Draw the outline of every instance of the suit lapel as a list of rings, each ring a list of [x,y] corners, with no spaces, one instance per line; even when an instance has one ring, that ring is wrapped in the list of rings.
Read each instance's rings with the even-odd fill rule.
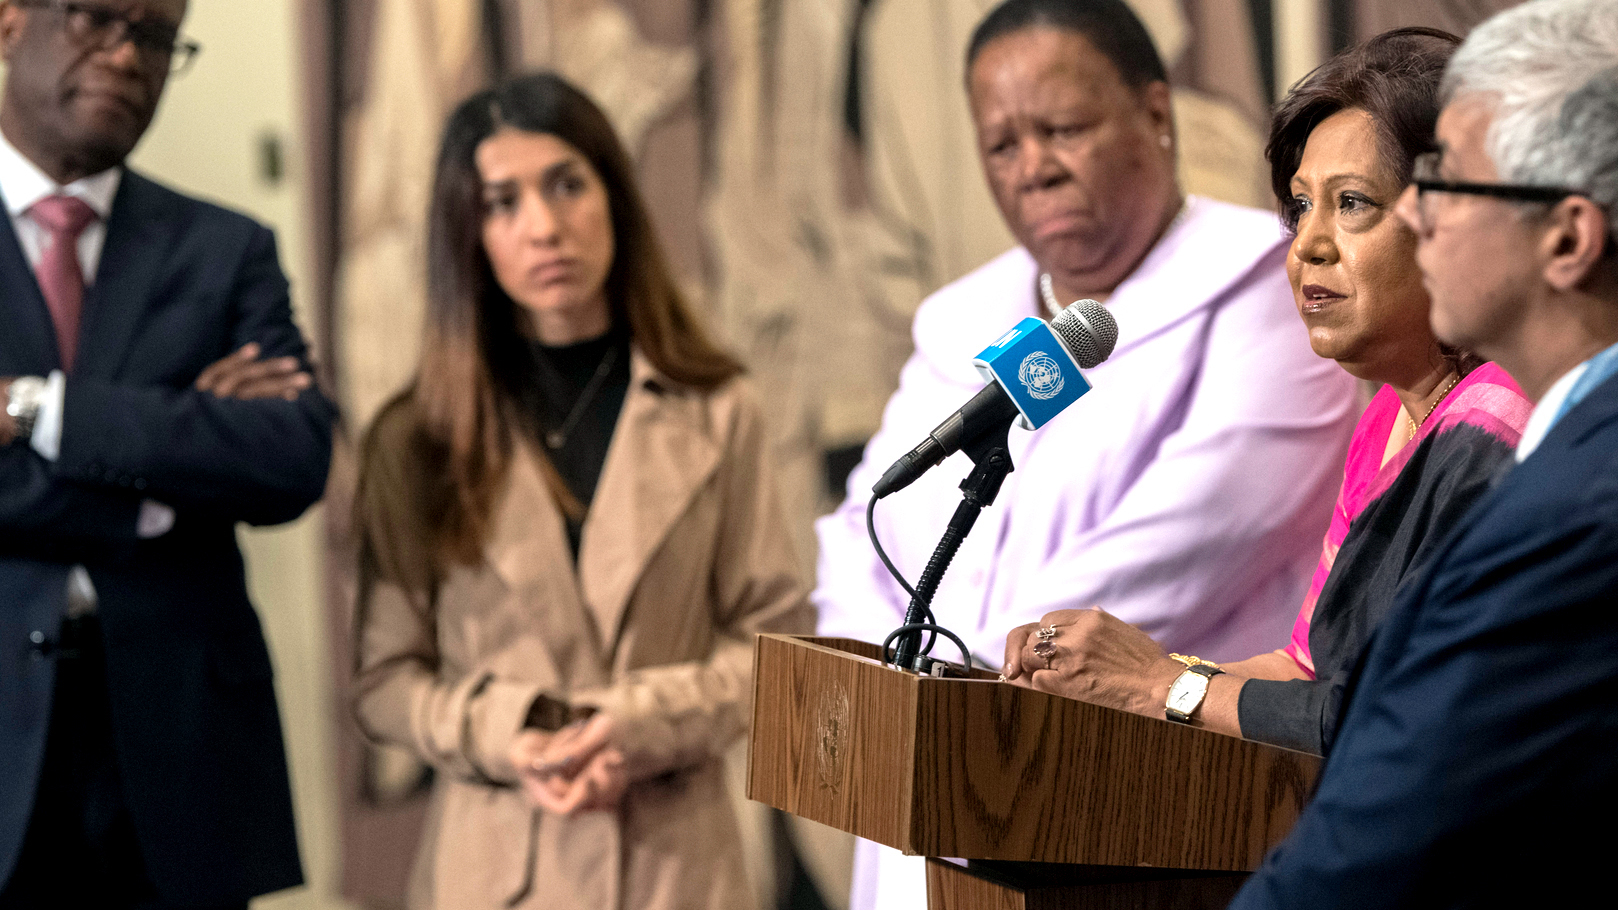
[[[1491,480],[1491,489],[1471,507],[1461,525],[1449,531],[1415,579],[1409,579],[1396,590],[1394,607],[1372,632],[1357,659],[1345,687],[1339,718],[1346,719],[1352,701],[1374,658],[1379,658],[1376,670],[1380,676],[1407,650],[1406,645],[1425,605],[1445,595],[1437,586],[1467,585],[1477,581],[1478,566],[1497,573],[1499,565],[1479,560],[1480,553],[1499,557],[1523,539],[1522,522],[1512,517],[1517,498],[1534,496],[1536,486],[1562,482],[1554,472],[1553,458],[1584,443],[1590,434],[1618,417],[1618,376],[1601,385],[1553,427],[1537,449],[1520,465],[1510,457]],[[1374,647],[1380,639],[1390,643],[1382,649]],[[1457,566],[1466,571],[1456,580]]]
[[[579,575],[585,600],[603,636],[604,652],[611,653],[630,599],[648,564],[719,464],[719,449],[705,423],[706,414],[701,396],[683,391],[660,376],[638,350],[633,353],[630,390],[614,433],[595,497],[584,527],[579,562]]]
[[[1557,420],[1541,444],[1541,448],[1573,448],[1583,443],[1590,434],[1598,430],[1611,420],[1618,419],[1618,374],[1607,378],[1601,382]]]
[[[44,375],[60,366],[54,329],[48,308],[14,230],[9,216],[0,204],[0,324],[4,325],[2,353],[5,359],[5,370],[20,375]]]
[[[171,199],[158,192],[155,185],[131,171],[126,171],[115,198],[95,282],[86,290],[84,320],[75,372],[81,375],[105,379],[115,378],[127,354],[135,329],[155,290],[154,286],[168,258],[166,254],[177,232],[173,223],[179,214]]]

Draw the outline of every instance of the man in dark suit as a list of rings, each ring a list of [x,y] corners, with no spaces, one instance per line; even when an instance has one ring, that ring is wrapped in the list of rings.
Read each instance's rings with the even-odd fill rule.
[[[148,126],[172,67],[186,63],[197,47],[178,36],[186,0],[0,0],[0,50],[7,64],[0,124],[0,406],[0,729],[0,907],[244,907],[249,897],[301,882],[284,754],[267,650],[246,588],[235,523],[273,524],[294,519],[322,494],[335,410],[312,384],[271,233],[247,218],[175,193],[123,168],[123,161]]]
[[[1497,361],[1537,404],[1512,467],[1445,541],[1429,570],[1404,588],[1351,678],[1340,729],[1314,797],[1290,835],[1232,904],[1241,908],[1569,906],[1610,894],[1614,818],[1618,818],[1618,254],[1614,233],[1618,184],[1618,5],[1610,0],[1536,0],[1502,14],[1471,34],[1450,65],[1436,153],[1422,160],[1398,210],[1419,236],[1418,258],[1433,299],[1432,320],[1439,337]]]

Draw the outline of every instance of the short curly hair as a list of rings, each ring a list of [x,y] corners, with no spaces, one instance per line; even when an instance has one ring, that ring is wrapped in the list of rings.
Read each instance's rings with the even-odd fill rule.
[[[985,46],[998,37],[1032,28],[1048,28],[1080,33],[1110,61],[1126,85],[1136,89],[1153,82],[1167,82],[1166,69],[1143,23],[1123,0],[1006,0],[987,14],[974,31],[967,48],[966,69],[968,73]]]
[[[1461,42],[1457,36],[1437,29],[1413,27],[1387,31],[1334,57],[1301,79],[1275,109],[1265,155],[1270,163],[1271,185],[1279,205],[1279,214],[1289,230],[1295,230],[1300,212],[1292,200],[1291,181],[1298,170],[1309,135],[1323,121],[1342,110],[1359,109],[1369,113],[1377,131],[1380,159],[1400,185],[1409,182],[1415,157],[1433,147],[1435,126],[1441,106],[1440,89],[1445,67]]]
[[[1289,231],[1296,231],[1300,213],[1290,188],[1311,132],[1322,122],[1340,111],[1354,109],[1367,111],[1374,125],[1381,164],[1401,186],[1409,182],[1416,156],[1434,148],[1434,130],[1442,106],[1440,91],[1446,67],[1461,42],[1457,36],[1437,29],[1412,27],[1387,31],[1332,58],[1296,84],[1274,113],[1266,155],[1271,167],[1271,185],[1278,202],[1280,216]],[[1439,342],[1439,354],[1463,377],[1483,362],[1476,354]]]

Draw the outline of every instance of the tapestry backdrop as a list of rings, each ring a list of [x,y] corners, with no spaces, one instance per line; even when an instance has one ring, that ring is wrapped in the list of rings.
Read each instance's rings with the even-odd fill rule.
[[[876,425],[910,347],[909,322],[921,298],[1012,245],[981,177],[962,86],[966,39],[991,0],[305,0],[315,203],[325,260],[318,280],[328,375],[343,404],[350,447],[382,403],[409,380],[416,360],[423,307],[424,223],[433,157],[442,119],[460,98],[502,75],[537,68],[556,69],[602,104],[637,159],[642,185],[681,281],[723,339],[744,357],[763,392],[804,567],[813,568],[812,520],[842,497],[841,481]],[[1272,0],[1131,0],[1155,38],[1173,77],[1182,182],[1188,192],[1259,206],[1271,205],[1261,154],[1263,132],[1277,79]],[[414,848],[426,773],[407,753],[363,747],[348,720],[341,755],[345,893],[365,906],[398,906]],[[1433,24],[1463,32],[1504,0],[1274,0],[1320,26],[1305,59],[1396,24]],[[332,485],[330,586],[336,667],[350,667],[348,632],[353,590],[346,501],[352,489],[352,457],[341,454]],[[834,834],[795,828],[796,852],[829,905],[844,904],[848,846]],[[776,902],[796,861],[778,848],[781,823],[744,806],[761,901]]]

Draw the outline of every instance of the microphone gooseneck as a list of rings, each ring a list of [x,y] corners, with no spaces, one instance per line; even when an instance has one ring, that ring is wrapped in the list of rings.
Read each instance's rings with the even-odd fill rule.
[[[980,429],[1000,425],[1007,427],[1020,415],[1016,404],[996,383],[989,383],[962,407],[950,415],[919,444],[895,462],[873,486],[873,491],[879,499],[905,487],[968,443],[968,427],[973,429],[973,436],[979,435]]]

